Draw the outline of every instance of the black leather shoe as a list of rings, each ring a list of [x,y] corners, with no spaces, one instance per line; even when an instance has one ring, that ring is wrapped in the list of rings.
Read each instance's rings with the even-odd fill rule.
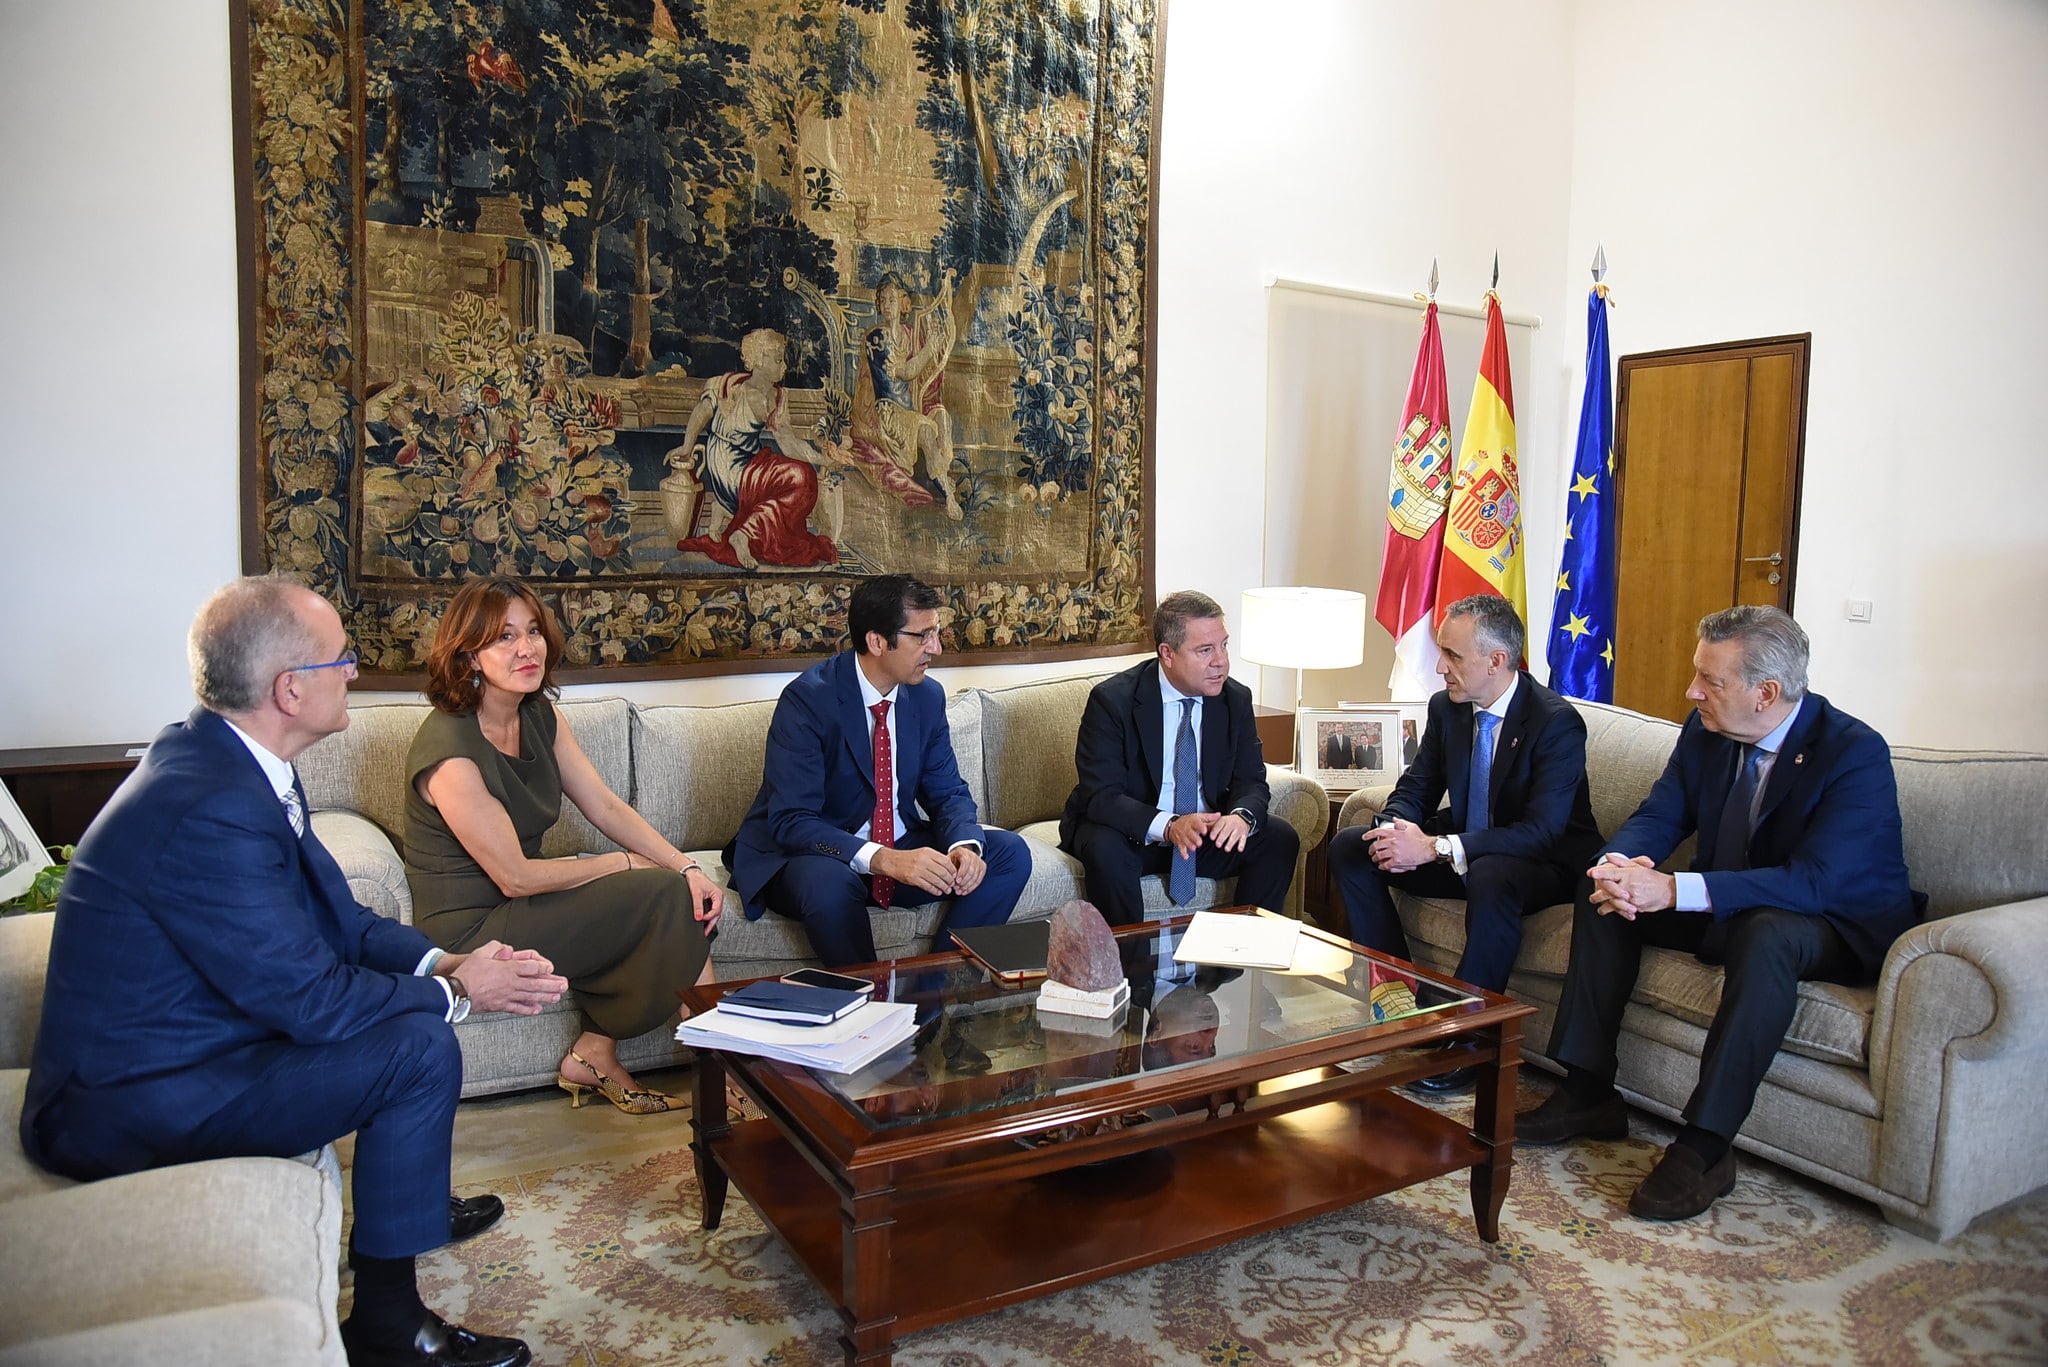
[[[1441,1074],[1421,1078],[1407,1084],[1407,1090],[1421,1095],[1442,1097],[1462,1094],[1473,1089],[1478,1071],[1477,1067],[1463,1067]]]
[[[1537,1147],[1549,1146],[1580,1138],[1619,1140],[1628,1137],[1628,1114],[1626,1105],[1617,1094],[1592,1105],[1576,1105],[1563,1089],[1559,1089],[1534,1110],[1516,1115],[1516,1143]]]
[[[503,1201],[497,1196],[489,1193],[469,1198],[450,1197],[450,1229],[449,1242],[458,1243],[474,1237],[493,1227],[501,1218],[504,1212]]]
[[[341,1339],[351,1367],[526,1367],[532,1360],[528,1346],[521,1339],[482,1335],[448,1324],[430,1311],[410,1342],[369,1342],[357,1329],[354,1317],[341,1325]]]
[[[1732,1147],[1709,1167],[1693,1149],[1675,1143],[1666,1148],[1657,1165],[1636,1190],[1629,1202],[1630,1213],[1641,1219],[1664,1221],[1688,1219],[1705,1212],[1714,1202],[1734,1188],[1738,1166]]]

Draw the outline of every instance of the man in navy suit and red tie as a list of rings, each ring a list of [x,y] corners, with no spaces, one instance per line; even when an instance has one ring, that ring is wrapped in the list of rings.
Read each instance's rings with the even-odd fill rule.
[[[1549,1051],[1567,1070],[1563,1085],[1543,1105],[1517,1119],[1517,1141],[1545,1146],[1580,1137],[1626,1138],[1627,1109],[1615,1089],[1617,1036],[1646,945],[1683,951],[1724,967],[1724,981],[1680,1134],[1630,1199],[1638,1218],[1672,1220],[1698,1216],[1734,1187],[1737,1169],[1732,1146],[1791,1022],[1801,980],[1873,981],[1893,940],[1918,920],[1917,897],[1909,887],[1895,777],[1886,743],[1876,731],[1807,690],[1809,639],[1793,619],[1777,607],[1737,606],[1701,619],[1689,697],[1695,706],[1655,787],[1588,871],[1576,907],[1571,950]],[[1694,832],[1698,850],[1688,872],[1664,873],[1657,867]]]
[[[941,652],[936,590],[903,575],[883,575],[866,581],[851,595],[848,624],[854,647],[810,668],[783,690],[767,738],[762,786],[725,859],[750,920],[769,910],[802,921],[817,955],[828,967],[866,964],[876,959],[868,907],[916,906],[951,897],[946,929],[1005,923],[1029,878],[1031,857],[1021,836],[979,825],[975,802],[959,770],[950,737],[944,691],[926,672]]]
[[[420,1302],[414,1271],[416,1254],[479,1231],[503,1212],[495,1196],[456,1201],[448,1195],[453,1121],[462,1065],[451,1024],[473,1009],[535,1014],[567,988],[540,956],[491,943],[467,955],[446,955],[415,930],[363,908],[312,830],[291,761],[313,742],[348,726],[346,687],[356,662],[336,611],[314,592],[279,579],[240,579],[211,596],[191,628],[190,655],[199,709],[163,731],[78,845],[56,912],[44,1004],[19,1130],[24,1150],[44,1168],[82,1181],[214,1157],[302,1155],[353,1131],[355,1308],[340,1333],[351,1363],[520,1367],[531,1355],[520,1339],[476,1335],[445,1323]]]
[[[1503,992],[1521,945],[1524,917],[1568,898],[1599,844],[1585,772],[1585,726],[1575,708],[1519,667],[1525,640],[1523,624],[1507,598],[1476,594],[1451,604],[1437,634],[1444,688],[1432,698],[1421,746],[1385,805],[1383,825],[1346,827],[1331,839],[1328,860],[1356,942],[1406,959],[1411,951],[1387,889],[1396,886],[1418,896],[1464,898],[1466,943],[1454,976],[1489,991]],[[1477,1070],[1464,1067],[1410,1084],[1423,1093],[1450,1094],[1472,1087]]]
[[[1097,683],[1086,703],[1076,742],[1077,783],[1061,817],[1061,847],[1080,861],[1088,897],[1111,925],[1136,924],[1144,918],[1141,878],[1163,876],[1171,905],[1183,906],[1194,896],[1196,877],[1237,878],[1234,901],[1276,910],[1284,905],[1300,846],[1293,828],[1268,816],[1270,794],[1249,688],[1230,677],[1227,628],[1220,605],[1202,593],[1181,590],[1160,601],[1154,617],[1155,658]]]

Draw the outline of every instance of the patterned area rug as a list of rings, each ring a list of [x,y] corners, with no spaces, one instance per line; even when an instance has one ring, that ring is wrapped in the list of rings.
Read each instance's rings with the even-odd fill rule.
[[[2048,1363],[2048,1192],[1988,1217],[1949,1245],[1936,1246],[1885,1225],[1873,1207],[1746,1156],[1736,1190],[1699,1220],[1665,1226],[1631,1219],[1625,1202],[1671,1132],[1638,1112],[1630,1141],[1520,1150],[1497,1246],[1477,1240],[1462,1173],[1265,1236],[915,1335],[897,1344],[898,1363],[974,1367],[1050,1364],[1253,1364]],[[490,1234],[421,1259],[421,1289],[429,1304],[473,1328],[526,1336],[542,1364],[838,1364],[837,1315],[735,1193],[719,1231],[706,1235],[689,1152],[683,1144],[651,1155],[536,1169],[494,1184],[509,1212]],[[1544,1093],[1525,1082],[1525,1108]]]

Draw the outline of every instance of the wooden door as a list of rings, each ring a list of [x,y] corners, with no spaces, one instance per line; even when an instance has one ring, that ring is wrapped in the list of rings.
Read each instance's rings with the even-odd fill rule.
[[[1699,618],[1738,603],[1773,604],[1791,611],[1795,581],[1800,477],[1810,333],[1801,335],[1624,356],[1619,363],[1615,452],[1618,512],[1615,702],[1635,710],[1680,721],[1692,708],[1685,698]]]

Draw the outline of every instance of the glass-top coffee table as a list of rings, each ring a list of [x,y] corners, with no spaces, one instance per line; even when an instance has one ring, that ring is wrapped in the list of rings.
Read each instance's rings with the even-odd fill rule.
[[[888,1362],[895,1337],[1270,1230],[1467,1167],[1478,1235],[1493,1242],[1509,1179],[1521,1022],[1531,1008],[1357,947],[1305,925],[1292,970],[1191,968],[1170,959],[1187,919],[1126,928],[1117,935],[1132,1000],[1117,1016],[1102,1021],[1039,1011],[1037,985],[1003,986],[957,952],[850,970],[877,983],[877,999],[916,1003],[919,1034],[864,1070],[841,1076],[719,1051],[698,1054],[693,1142],[707,1230],[719,1226],[729,1183],[737,1187],[840,1311],[848,1363]],[[1399,1094],[1400,1084],[1467,1065],[1479,1069],[1474,1119],[1469,1127]],[[725,1103],[729,1075],[766,1115],[734,1124]],[[705,1010],[738,982],[684,989],[686,1009]]]

